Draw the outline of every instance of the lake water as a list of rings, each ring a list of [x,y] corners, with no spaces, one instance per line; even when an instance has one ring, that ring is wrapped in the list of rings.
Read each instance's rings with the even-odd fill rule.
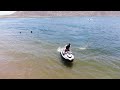
[[[57,79],[61,78],[66,79],[83,78],[87,79],[88,78],[120,78],[120,17],[52,17],[50,18],[1,18],[0,21],[0,78],[28,78]],[[59,50],[60,48],[69,43],[71,43],[71,49],[75,57],[75,60],[71,63],[66,63],[62,60],[60,56]]]

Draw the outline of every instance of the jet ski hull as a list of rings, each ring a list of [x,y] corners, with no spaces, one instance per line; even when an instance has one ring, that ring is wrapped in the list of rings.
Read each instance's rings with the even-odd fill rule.
[[[69,62],[73,62],[74,58],[74,56],[75,55],[71,54],[66,53],[65,55],[64,50],[65,49],[61,50],[60,54],[63,59],[64,60]]]

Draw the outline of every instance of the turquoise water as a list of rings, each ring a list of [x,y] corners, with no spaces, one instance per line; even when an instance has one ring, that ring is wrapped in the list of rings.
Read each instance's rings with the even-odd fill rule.
[[[1,50],[6,51],[13,51],[35,55],[37,57],[42,58],[39,61],[48,59],[54,62],[50,64],[54,65],[49,67],[52,67],[55,65],[59,67],[60,66],[61,66],[63,71],[65,69],[64,65],[60,60],[58,49],[62,47],[68,43],[71,43],[71,49],[74,55],[75,55],[75,59],[72,66],[72,70],[73,70],[71,74],[74,73],[74,76],[71,76],[64,74],[66,79],[67,75],[69,78],[81,78],[80,72],[83,72],[82,73],[84,77],[82,78],[119,78],[120,72],[119,74],[120,68],[120,17],[56,17],[52,18],[1,18],[0,21],[0,34],[1,32],[0,39],[2,44],[7,45],[3,47],[1,44]],[[54,73],[52,73],[53,77],[52,78],[56,77],[58,75]],[[59,77],[64,79],[64,76]],[[46,62],[47,64],[49,66],[49,62]],[[55,73],[59,73],[59,71],[55,70],[57,72]],[[31,30],[34,33],[30,33]]]

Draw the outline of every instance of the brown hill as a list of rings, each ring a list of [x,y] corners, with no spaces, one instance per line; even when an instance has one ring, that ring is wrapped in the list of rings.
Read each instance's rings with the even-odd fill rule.
[[[120,16],[120,11],[18,11],[13,14],[5,17],[49,17],[50,15],[50,17],[54,16],[52,17],[57,16]]]

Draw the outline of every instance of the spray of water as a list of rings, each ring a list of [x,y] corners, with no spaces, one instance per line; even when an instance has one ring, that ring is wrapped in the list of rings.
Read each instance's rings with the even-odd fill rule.
[[[63,49],[61,47],[58,47],[57,52],[59,52]]]

